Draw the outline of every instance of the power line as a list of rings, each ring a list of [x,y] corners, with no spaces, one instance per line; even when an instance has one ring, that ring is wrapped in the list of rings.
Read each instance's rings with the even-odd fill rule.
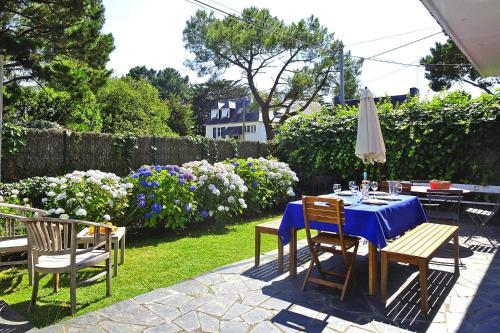
[[[383,52],[379,53],[365,59],[367,60],[396,50],[413,44],[429,38],[439,34],[443,32],[441,31],[429,35],[416,40],[399,46]]]
[[[389,39],[419,32],[437,28],[438,27],[432,26],[434,27],[429,27],[415,30],[397,34],[381,37],[362,41],[349,44],[346,45],[346,47],[354,46],[358,45],[365,44],[377,41]]]

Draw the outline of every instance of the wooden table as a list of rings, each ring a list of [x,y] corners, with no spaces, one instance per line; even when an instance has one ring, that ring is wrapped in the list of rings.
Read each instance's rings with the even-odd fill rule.
[[[428,189],[429,190],[430,190],[430,186],[424,185],[413,185],[412,187],[411,185],[411,190],[412,194],[426,194]],[[463,194],[467,194],[471,192],[470,190],[459,188],[452,187],[448,190],[461,190]],[[447,190],[443,190],[441,191],[445,191]]]
[[[113,276],[117,276],[118,266],[118,256],[120,251],[120,265],[124,263],[126,227],[119,227],[116,231],[111,234],[111,241],[112,247],[114,251],[113,262]],[[94,242],[94,235],[89,233],[89,228],[85,228],[77,234],[78,244],[82,244],[87,247]]]

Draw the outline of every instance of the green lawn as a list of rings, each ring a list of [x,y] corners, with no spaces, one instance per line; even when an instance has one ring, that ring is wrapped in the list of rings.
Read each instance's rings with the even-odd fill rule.
[[[128,233],[124,265],[119,266],[118,276],[112,279],[112,297],[105,298],[105,281],[77,288],[77,316],[161,287],[165,287],[196,276],[214,268],[254,256],[254,225],[280,216],[276,214],[269,213],[259,218],[245,219],[226,226],[208,225],[200,225],[193,229],[177,234],[171,232],[143,230],[136,234]],[[51,276],[46,276],[41,280],[37,307],[31,315],[26,312],[31,295],[32,288],[28,284],[26,268],[8,268],[0,271],[0,299],[4,300],[16,311],[24,316],[36,327],[43,327],[69,318],[69,282],[66,274],[61,277],[61,290],[57,293],[53,293]],[[263,235],[262,240],[262,250],[267,251],[277,247],[276,237]],[[87,274],[84,270],[81,274]]]

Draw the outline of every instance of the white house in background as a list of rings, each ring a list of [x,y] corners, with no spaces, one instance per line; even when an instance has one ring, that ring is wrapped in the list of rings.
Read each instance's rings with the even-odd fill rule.
[[[226,100],[218,102],[210,111],[210,115],[205,124],[206,128],[206,137],[215,138],[233,138],[238,140],[251,141],[258,141],[263,142],[267,140],[266,132],[260,111],[249,111],[251,100],[245,97],[232,100]]]
[[[210,115],[205,123],[206,129],[205,137],[216,138],[232,138],[244,141],[256,141],[263,142],[267,140],[267,137],[260,110],[254,110],[250,111],[251,100],[247,97],[230,100],[219,101],[210,111]],[[304,112],[309,113],[320,110],[322,106],[318,103],[313,101]],[[282,116],[284,110],[278,110],[276,113],[270,112],[270,119],[275,122],[278,122]],[[297,114],[298,110],[304,105],[303,102],[299,102],[290,109],[290,115]]]

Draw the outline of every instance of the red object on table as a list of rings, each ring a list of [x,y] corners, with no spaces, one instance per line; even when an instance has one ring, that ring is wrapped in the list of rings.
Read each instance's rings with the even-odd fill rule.
[[[449,190],[451,186],[451,182],[450,181],[432,180],[429,183],[431,189],[433,189],[440,190],[438,189],[445,190]]]

